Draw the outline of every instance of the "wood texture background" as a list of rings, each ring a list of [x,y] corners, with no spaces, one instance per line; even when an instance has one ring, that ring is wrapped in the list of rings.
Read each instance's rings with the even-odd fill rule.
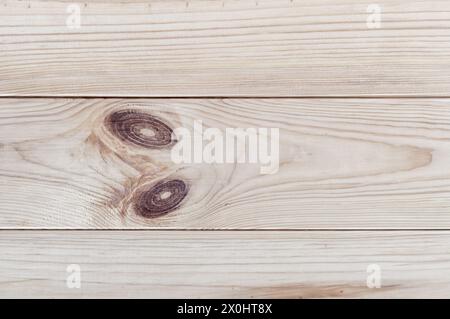
[[[0,184],[1,202],[0,228],[145,228],[298,229],[342,229],[355,228],[388,229],[435,228],[450,227],[450,103],[449,99],[319,99],[41,99],[1,99],[0,104],[0,134],[2,138],[0,174],[4,183]],[[191,128],[195,120],[202,120],[204,128],[215,127],[224,130],[228,127],[276,127],[280,129],[280,169],[275,175],[260,175],[260,164],[173,164],[169,150],[151,150],[130,144],[106,133],[104,122],[108,115],[119,110],[143,110],[162,119],[173,128],[180,127]],[[189,193],[177,210],[161,217],[149,219],[138,216],[133,210],[134,198],[130,195],[143,184],[176,175],[190,185]]]
[[[122,1],[80,1],[82,17],[80,30],[66,28],[67,4],[76,1],[32,1],[0,0],[0,95],[7,96],[222,96],[441,96],[449,96],[450,74],[450,1],[362,0],[252,0]],[[382,7],[382,28],[369,30],[366,25],[368,4],[377,3]]]
[[[307,298],[450,297],[449,251],[450,236],[450,1],[422,1],[390,0],[376,1],[383,8],[381,29],[367,29],[367,6],[374,1],[300,0],[215,1],[91,0],[81,2],[82,28],[67,29],[67,6],[74,1],[34,1],[0,0],[0,297],[63,297],[67,298],[118,297],[197,298],[215,297],[258,298]],[[276,175],[260,175],[258,165],[174,165],[167,149],[147,150],[117,139],[106,129],[105,120],[114,111],[138,108],[174,127],[191,127],[194,120],[203,120],[205,127],[276,127],[280,129],[280,169]],[[189,185],[187,195],[175,211],[151,220],[135,214],[134,195],[141,186],[175,176]],[[82,288],[69,290],[66,285],[68,264],[79,264],[82,270]],[[382,269],[382,289],[368,289],[366,266],[377,263]]]
[[[385,297],[393,298],[448,297],[448,288],[450,284],[449,233],[440,231],[430,232],[417,231],[385,232],[306,232],[180,231],[176,232],[148,231],[1,231],[0,236],[0,247],[2,251],[2,261],[0,275],[0,297],[14,297],[20,295],[25,297],[106,298],[122,297],[139,298],[293,298],[362,298]],[[81,268],[81,289],[68,289],[66,285],[66,266],[77,263]],[[382,288],[369,289],[366,285],[367,267],[371,264],[378,264],[382,271]]]

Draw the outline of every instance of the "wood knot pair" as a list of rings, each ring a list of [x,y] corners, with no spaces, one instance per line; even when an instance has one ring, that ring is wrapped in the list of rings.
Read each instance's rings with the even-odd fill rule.
[[[131,110],[121,110],[110,114],[105,120],[105,124],[111,133],[125,143],[130,143],[136,146],[154,149],[164,149],[169,147],[177,142],[171,138],[173,131],[171,127],[155,117],[145,112],[138,110]],[[140,216],[148,218],[155,218],[166,214],[178,208],[180,204],[187,195],[188,188],[185,182],[179,179],[173,179],[160,182],[150,187],[138,190],[133,198],[134,209]]]

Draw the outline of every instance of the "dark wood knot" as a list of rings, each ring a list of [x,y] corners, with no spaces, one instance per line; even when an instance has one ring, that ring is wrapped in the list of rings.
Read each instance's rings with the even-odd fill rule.
[[[176,179],[158,183],[152,187],[139,192],[135,199],[134,205],[137,213],[142,216],[148,218],[153,218],[161,216],[170,212],[178,208],[179,205],[188,193],[188,186],[181,180]]]
[[[173,144],[172,136],[173,130],[166,124],[148,113],[138,110],[131,110],[130,109],[117,111],[111,114],[106,118],[105,123],[110,132],[125,142],[129,142],[135,145],[148,148],[164,148]]]

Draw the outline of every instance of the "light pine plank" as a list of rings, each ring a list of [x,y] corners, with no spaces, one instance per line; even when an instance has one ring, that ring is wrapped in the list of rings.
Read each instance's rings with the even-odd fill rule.
[[[81,29],[69,29],[66,25],[68,4],[75,1],[34,1],[0,0],[0,96],[260,96],[449,96],[450,81],[450,1],[425,1],[389,0],[376,1],[382,8],[381,29],[368,29],[366,23],[368,17],[367,8],[373,0],[238,0],[95,1],[89,0],[81,2]]]
[[[45,298],[111,298],[115,297],[148,298],[336,298],[449,298],[450,292],[449,233],[440,231],[426,232],[422,231],[390,232],[386,231],[358,232],[259,232],[161,231],[0,231],[0,297]],[[78,264],[81,270],[81,288],[67,289],[67,265]],[[381,278],[381,288],[367,288],[367,268],[379,267]]]
[[[382,229],[440,229],[450,227],[450,99],[49,99],[0,99],[0,228],[99,228],[250,229],[355,229],[359,228]],[[260,164],[176,164],[170,159],[171,148],[151,149],[126,142],[110,132],[105,124],[110,116],[124,110],[137,110],[158,118],[171,128],[183,127],[191,128],[195,120],[202,120],[204,128],[273,127],[280,129],[280,169],[275,175],[260,175]],[[165,215],[145,217],[140,214],[140,195],[169,180],[182,181],[187,187],[187,195]]]

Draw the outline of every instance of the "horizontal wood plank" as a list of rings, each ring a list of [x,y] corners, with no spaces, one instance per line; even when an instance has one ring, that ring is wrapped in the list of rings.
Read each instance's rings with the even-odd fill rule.
[[[441,229],[450,227],[450,99],[0,99],[0,228],[160,228],[183,229],[411,229]],[[120,127],[127,121],[117,120],[119,131],[111,131],[109,119],[125,112],[156,118],[170,130],[183,127],[193,130],[194,121],[202,120],[204,128],[216,128],[222,132],[229,128],[279,128],[279,171],[274,174],[261,174],[261,164],[173,163],[171,144],[162,148],[135,144],[135,129],[148,128],[144,117],[129,128]],[[153,198],[162,210],[153,205]],[[132,132],[127,138],[124,130]]]
[[[119,297],[144,298],[337,298],[449,298],[450,292],[449,233],[440,231],[426,232],[388,232],[384,231],[360,232],[250,232],[170,231],[0,231],[0,297],[43,298],[115,298]],[[81,287],[68,289],[66,279],[75,270],[81,270]],[[367,277],[372,287],[374,274],[380,275],[380,288],[367,288]]]
[[[369,8],[372,0],[351,0],[345,1],[323,0],[161,0],[103,1],[89,0],[80,2],[81,21],[80,28],[73,28],[72,9],[68,5],[76,1],[47,0],[39,1],[0,0],[0,96],[147,96],[151,97],[166,96],[240,97],[249,96],[450,96],[450,2],[445,0],[416,1],[400,0],[385,0],[376,2],[381,8],[381,28],[369,28],[366,23],[375,10]]]

